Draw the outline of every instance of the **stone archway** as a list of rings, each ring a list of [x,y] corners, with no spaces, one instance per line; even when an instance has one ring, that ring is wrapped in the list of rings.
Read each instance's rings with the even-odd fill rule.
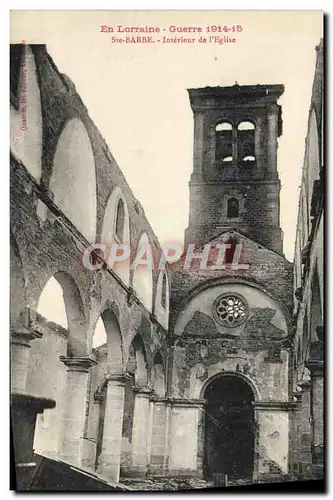
[[[244,479],[252,481],[254,469],[255,434],[254,405],[255,395],[253,389],[244,377],[240,377],[236,374],[226,374],[222,373],[209,381],[204,392],[204,397],[206,401],[205,424],[204,469],[207,477],[215,481],[223,481],[226,474],[230,480]]]

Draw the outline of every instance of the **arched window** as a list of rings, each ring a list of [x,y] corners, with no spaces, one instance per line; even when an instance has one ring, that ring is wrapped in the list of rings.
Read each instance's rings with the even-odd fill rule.
[[[115,230],[115,234],[120,241],[121,243],[123,239],[124,224],[125,218],[125,212],[123,200],[120,198],[118,202],[117,209],[116,219]]]
[[[167,288],[167,281],[166,274],[163,275],[162,286],[161,303],[163,307],[166,307]]]
[[[151,244],[147,233],[143,233],[140,238],[135,257],[132,263],[133,275],[133,288],[143,305],[150,311],[152,310],[153,287],[153,275],[152,271],[153,267],[153,257]]]
[[[94,154],[89,136],[85,126],[82,121],[76,118],[72,118],[65,126],[59,136],[53,162],[53,168],[49,186],[50,191],[52,191],[54,196],[54,202],[72,223],[90,243],[94,243],[96,235],[96,213],[97,209],[96,188],[95,161]],[[81,195],[85,192],[85,196]]]
[[[253,123],[248,121],[244,121],[238,124],[237,131],[238,155],[238,159],[242,162],[250,162],[255,161],[255,127]]]
[[[237,198],[229,198],[227,204],[227,217],[230,218],[235,218],[239,217],[239,202]]]
[[[233,161],[233,140],[232,125],[228,122],[221,122],[216,125],[215,129],[216,145],[216,161],[218,162],[229,163]]]
[[[245,130],[255,130],[255,127],[253,123],[248,121],[243,121],[238,125],[237,129],[242,131]]]
[[[232,125],[228,122],[224,122],[217,124],[215,129],[217,132],[228,131],[232,131]]]
[[[100,317],[97,322],[96,324],[95,331],[93,336],[92,345],[93,348],[97,348],[105,344],[107,344],[107,336],[104,324],[102,317]]]
[[[124,245],[130,245],[129,215],[125,196],[117,185],[113,190],[110,195],[106,206],[103,223],[101,239],[101,243],[106,245],[109,250],[115,243],[121,243]],[[126,259],[122,261],[117,261],[112,264],[112,268],[127,286],[129,284],[130,264],[130,259]],[[109,266],[111,265],[109,261]]]

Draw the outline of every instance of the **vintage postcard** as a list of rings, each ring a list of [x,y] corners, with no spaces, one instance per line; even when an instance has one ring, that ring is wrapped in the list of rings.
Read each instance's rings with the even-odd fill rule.
[[[324,40],[322,11],[16,11],[11,11],[10,44],[10,273],[11,409],[13,488],[22,491],[115,491],[220,489],[249,492],[265,487],[295,491],[306,481],[307,489],[324,491],[324,252],[323,248],[324,174]]]

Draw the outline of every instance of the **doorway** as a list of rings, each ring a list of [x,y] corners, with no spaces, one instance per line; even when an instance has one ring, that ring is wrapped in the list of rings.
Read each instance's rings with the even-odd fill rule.
[[[254,464],[254,448],[255,434],[253,401],[254,395],[250,385],[242,378],[237,375],[226,375],[222,374],[210,382],[204,393],[204,397],[207,401],[205,417],[205,440],[204,461],[206,476],[210,479],[215,479],[227,476],[232,480],[241,479],[252,480]]]

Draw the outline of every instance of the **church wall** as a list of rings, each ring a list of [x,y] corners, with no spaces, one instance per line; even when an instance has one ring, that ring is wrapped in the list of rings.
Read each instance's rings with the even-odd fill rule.
[[[247,264],[248,269],[233,269],[227,265],[225,269],[212,270],[209,265],[205,270],[198,269],[199,260],[193,260],[190,269],[183,269],[181,265],[172,264],[171,283],[170,326],[172,330],[178,317],[188,302],[188,296],[203,287],[209,286],[224,280],[232,282],[237,280],[255,284],[265,290],[287,309],[284,314],[289,323],[291,318],[291,307],[293,286],[292,282],[293,274],[293,265],[278,254],[267,249],[260,244],[245,237],[233,229],[211,240],[212,247],[216,244],[226,243],[231,238],[235,238],[242,247],[239,264]],[[202,252],[202,248],[198,248],[198,253]]]
[[[278,338],[278,342],[287,338],[287,326],[286,321],[278,305],[273,300],[258,289],[241,284],[227,284],[223,286],[215,286],[201,292],[191,301],[182,313],[176,323],[174,333],[181,336],[174,353],[173,396],[178,397],[199,398],[204,381],[221,371],[239,371],[248,375],[257,387],[262,399],[267,400],[288,400],[288,356],[286,351],[277,344],[277,350],[273,355],[274,339]],[[239,294],[247,301],[250,312],[249,316],[245,323],[234,328],[220,326],[214,319],[212,309],[215,299],[225,292]]]
[[[131,287],[132,275],[128,287],[116,274],[104,269],[93,271],[83,266],[82,257],[89,244],[80,230],[75,224],[75,199],[71,200],[74,206],[64,214],[56,205],[50,186],[50,180],[54,172],[54,159],[60,135],[68,122],[75,118],[90,140],[96,179],[96,242],[100,241],[107,202],[112,192],[118,187],[125,198],[129,217],[130,249],[135,249],[142,232],[146,232],[151,242],[158,247],[158,241],[147,220],[140,204],[133,194],[102,136],[90,118],[87,110],[77,93],[74,85],[67,76],[60,73],[43,45],[31,46],[35,61],[43,124],[42,146],[40,150],[41,176],[32,177],[30,166],[21,162],[25,159],[13,147],[10,160],[10,179],[11,226],[13,245],[13,264],[15,271],[11,292],[13,305],[17,304],[19,308],[18,314],[13,314],[11,328],[14,333],[19,321],[29,330],[41,330],[42,337],[31,342],[26,389],[35,395],[53,398],[56,402],[56,409],[47,411],[37,424],[35,448],[50,453],[58,453],[65,435],[61,429],[64,412],[72,411],[66,432],[72,440],[70,445],[75,460],[94,468],[94,463],[97,443],[93,441],[99,417],[96,405],[89,390],[90,370],[89,366],[93,361],[92,340],[96,323],[102,312],[109,309],[118,320],[122,347],[122,359],[117,365],[118,374],[125,371],[129,347],[135,335],[140,331],[143,335],[147,356],[146,363],[152,365],[153,352],[159,347],[163,350],[164,328],[153,314],[144,307]],[[36,313],[40,296],[49,279],[58,273],[67,278],[61,284],[64,293],[68,323],[76,326],[74,342],[72,329],[57,332],[58,325],[52,325],[51,330]],[[87,370],[68,369],[58,356],[73,356],[72,348],[75,354],[88,362]],[[93,369],[92,385],[100,383],[104,376],[103,362]],[[78,433],[76,423],[85,428],[77,446],[69,428]],[[152,300],[155,301],[158,273],[153,269]],[[27,134],[23,138],[31,148],[31,136]],[[119,469],[116,464],[112,473],[116,480]],[[80,324],[73,315],[73,310],[79,312]],[[73,303],[66,301],[68,292]],[[66,194],[67,204],[70,200],[70,193]],[[164,313],[163,323],[168,324]],[[65,363],[71,363],[71,359],[65,359]],[[76,452],[82,443],[80,454]],[[119,419],[123,415],[119,408]],[[67,286],[74,285],[70,291]]]
[[[253,186],[250,181],[247,186],[244,182],[238,189],[236,197],[243,206],[238,219],[227,219],[226,214],[226,203],[228,199],[235,196],[235,187],[234,183],[215,183],[199,184],[191,188],[191,202],[190,225],[194,226],[188,231],[187,243],[194,243],[198,244],[206,241],[216,233],[219,226],[244,228],[249,236],[259,241],[263,244],[282,253],[281,232],[277,227],[278,223],[279,193],[279,184],[257,181]]]
[[[325,165],[324,160],[323,112],[324,84],[323,61],[324,54],[323,39],[320,43],[316,48],[317,56],[310,106],[306,144],[302,174],[302,187],[299,200],[299,209],[296,239],[299,244],[295,246],[295,262],[300,264],[295,267],[294,291],[295,327],[293,343],[293,367],[292,378],[294,395],[299,407],[295,418],[292,443],[293,453],[292,468],[297,478],[323,477],[324,445],[323,429],[324,425],[324,345],[325,341],[324,332],[324,176]]]

